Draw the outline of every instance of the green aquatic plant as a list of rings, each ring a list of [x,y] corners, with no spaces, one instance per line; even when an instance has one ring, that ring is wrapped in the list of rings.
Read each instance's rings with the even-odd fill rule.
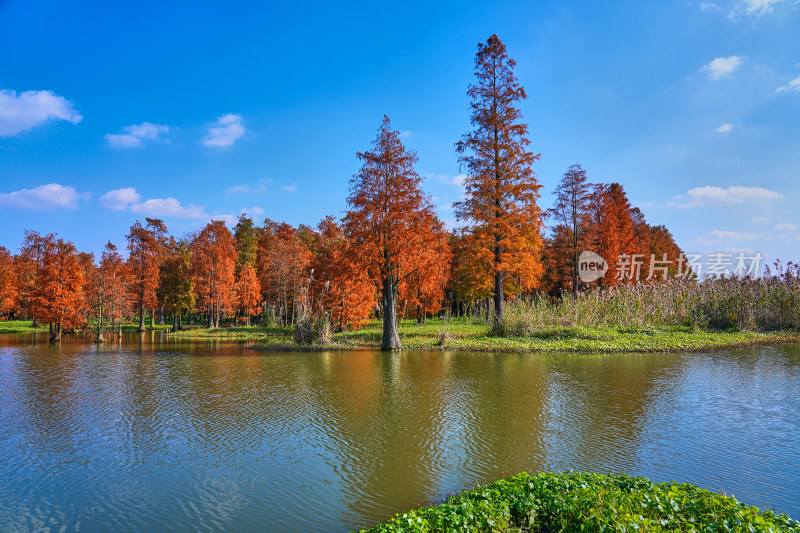
[[[643,532],[691,531],[738,532],[800,532],[800,524],[783,514],[746,505],[729,496],[714,493],[689,484],[667,483],[656,484],[644,477],[569,472],[563,473],[521,474],[454,495],[441,504],[397,515],[388,521],[365,531],[376,533],[427,532]]]

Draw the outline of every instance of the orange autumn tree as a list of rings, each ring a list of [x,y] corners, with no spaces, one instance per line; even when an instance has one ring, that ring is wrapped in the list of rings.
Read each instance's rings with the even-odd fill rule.
[[[118,335],[122,334],[122,322],[124,318],[130,316],[133,310],[133,299],[130,288],[133,281],[133,277],[128,265],[117,251],[117,247],[109,241],[104,248],[97,271],[99,282],[102,286],[102,312],[110,323],[110,331],[116,328]]]
[[[431,229],[433,236],[428,246],[417,250],[418,256],[414,261],[419,266],[414,273],[407,277],[406,281],[401,285],[399,294],[404,307],[410,310],[410,315],[417,319],[419,323],[424,323],[427,314],[433,314],[440,310],[445,296],[444,291],[450,276],[450,266],[452,254],[448,244],[448,236],[442,223],[437,220],[433,220]]]
[[[263,299],[271,309],[271,318],[277,318],[282,325],[288,325],[294,323],[295,304],[302,289],[307,283],[312,254],[301,239],[296,229],[285,223],[277,223],[267,219],[260,236],[256,258]]]
[[[84,283],[83,270],[79,262],[79,257],[73,244],[62,239],[55,239],[55,235],[49,234],[41,240],[41,261],[37,274],[38,283],[33,295],[33,313],[38,322],[49,325],[51,343],[60,343],[64,329],[82,326],[85,322],[83,311],[84,302],[83,295]]]
[[[597,251],[605,260],[608,264],[608,270],[606,274],[600,281],[601,286],[611,286],[634,281],[630,276],[632,256],[640,253],[634,230],[634,224],[631,214],[631,206],[621,185],[616,182],[609,185],[597,185],[593,194],[592,207],[593,213],[591,217],[595,222],[591,232]]]
[[[17,276],[14,267],[13,255],[4,247],[0,246],[0,319],[12,314],[17,310],[18,302]]]
[[[200,305],[206,308],[208,315],[208,328],[218,327],[220,316],[233,310],[234,300],[233,288],[236,253],[234,238],[223,221],[212,221],[201,231],[195,237],[191,245],[195,291]]]
[[[440,226],[431,202],[420,188],[422,179],[413,168],[418,158],[415,152],[406,150],[400,140],[399,132],[391,129],[389,118],[385,116],[371,150],[356,155],[364,164],[350,182],[349,208],[343,221],[346,236],[352,243],[353,262],[365,271],[380,291],[383,319],[382,350],[400,350],[401,346],[398,330],[397,299],[401,284],[418,271],[427,269],[430,256],[427,251],[440,245],[447,246],[436,230]]]
[[[514,73],[516,62],[507,55],[505,46],[495,34],[479,45],[475,61],[476,82],[470,85],[467,93],[471,99],[471,122],[474,128],[456,144],[460,164],[467,169],[465,199],[455,204],[457,219],[468,224],[470,236],[466,239],[471,255],[479,265],[480,275],[490,277],[495,310],[493,326],[498,327],[502,319],[507,280],[513,280],[517,290],[531,290],[537,283],[543,270],[538,257],[542,246],[541,210],[537,204],[540,186],[531,166],[540,156],[529,151],[528,126],[522,120],[519,102],[527,98],[525,90],[520,86]]]
[[[363,269],[359,268],[353,261],[353,254],[350,249],[351,245],[345,236],[343,228],[329,215],[318,224],[318,239],[313,251],[312,267],[314,274],[315,313],[328,313],[333,324],[340,331],[347,327],[357,328],[364,324],[377,302],[377,297],[375,287]]]
[[[261,297],[260,285],[258,279],[255,268],[249,263],[244,263],[240,268],[238,278],[236,281],[235,290],[236,303],[238,310],[247,320],[249,326],[251,317],[260,313],[261,309],[259,305]]]
[[[146,218],[146,228],[138,221],[132,226],[127,236],[129,253],[128,264],[133,274],[134,281],[131,287],[139,314],[139,331],[145,331],[144,315],[146,309],[154,310],[158,304],[157,291],[159,283],[159,270],[161,259],[161,249],[166,228],[161,220]]]
[[[39,285],[38,273],[42,263],[43,251],[45,239],[37,232],[30,230],[25,230],[25,236],[20,251],[14,258],[14,265],[17,281],[17,294],[19,302],[19,311],[24,319],[33,318],[33,327],[38,327],[38,319],[35,310],[36,301],[34,297]],[[47,238],[53,238],[49,234]]]

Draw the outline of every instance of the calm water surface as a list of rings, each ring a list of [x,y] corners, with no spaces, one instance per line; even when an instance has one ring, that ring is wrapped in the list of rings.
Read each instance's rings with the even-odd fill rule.
[[[620,355],[536,355],[408,352],[258,353],[234,343],[175,341],[147,334],[127,336],[120,345],[97,348],[77,338],[51,348],[44,337],[0,335],[0,530],[134,531],[345,531],[374,524],[397,512],[436,500],[455,490],[519,471],[582,470],[646,475],[657,481],[676,480],[735,495],[739,500],[800,516],[800,345],[788,345],[703,354]]]

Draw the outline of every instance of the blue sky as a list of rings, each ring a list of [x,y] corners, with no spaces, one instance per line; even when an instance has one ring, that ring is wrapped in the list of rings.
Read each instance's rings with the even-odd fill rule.
[[[459,170],[453,145],[469,127],[467,88],[477,44],[496,32],[518,63],[517,76],[530,95],[522,110],[530,125],[532,148],[543,155],[534,168],[543,186],[542,206],[550,207],[552,190],[569,164],[582,163],[592,181],[619,181],[652,224],[666,224],[686,251],[757,250],[771,258],[800,259],[800,125],[800,4],[795,0],[720,0],[716,2],[485,2],[330,3],[317,7],[307,3],[191,2],[44,2],[36,0],[0,0],[0,244],[16,251],[26,228],[57,233],[86,251],[99,252],[108,239],[122,247],[129,225],[146,216],[162,217],[177,236],[197,229],[213,217],[231,220],[244,210],[256,218],[314,225],[327,214],[342,215],[350,179],[359,166],[354,152],[368,148],[385,113],[419,156],[418,169],[444,220],[454,223],[450,203],[460,197]]]

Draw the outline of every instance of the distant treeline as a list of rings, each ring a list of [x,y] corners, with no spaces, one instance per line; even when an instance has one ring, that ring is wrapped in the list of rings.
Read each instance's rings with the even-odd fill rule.
[[[540,156],[529,150],[528,125],[523,122],[517,103],[528,97],[513,73],[516,64],[496,34],[478,46],[475,62],[476,81],[469,86],[472,129],[455,145],[459,163],[465,171],[465,197],[453,206],[463,229],[449,232],[440,221],[416,171],[417,154],[406,149],[386,116],[369,151],[357,154],[363,166],[352,179],[347,213],[340,221],[328,216],[316,228],[266,221],[259,225],[243,214],[232,232],[220,221],[212,221],[198,232],[177,239],[158,218],[134,223],[127,236],[127,259],[110,242],[100,257],[78,252],[70,241],[28,230],[17,254],[0,247],[0,315],[50,324],[51,340],[59,342],[63,330],[96,324],[99,339],[104,330],[117,328],[124,319],[137,318],[143,331],[148,313],[153,321],[171,319],[179,329],[182,316],[200,317],[211,328],[232,317],[243,323],[254,321],[291,325],[299,321],[323,320],[334,328],[356,328],[373,315],[383,318],[383,349],[400,349],[397,324],[400,317],[424,318],[446,309],[457,315],[484,310],[500,325],[505,301],[529,294],[560,298],[563,293],[666,279],[681,273],[681,252],[666,227],[649,225],[638,208],[632,208],[620,183],[590,184],[580,165],[569,167],[555,191],[557,203],[546,213],[538,204],[541,186],[531,167]],[[608,262],[606,275],[589,283],[582,282],[577,271],[580,251],[593,250]],[[618,258],[640,257],[635,277]],[[548,238],[544,221],[551,227]]]

